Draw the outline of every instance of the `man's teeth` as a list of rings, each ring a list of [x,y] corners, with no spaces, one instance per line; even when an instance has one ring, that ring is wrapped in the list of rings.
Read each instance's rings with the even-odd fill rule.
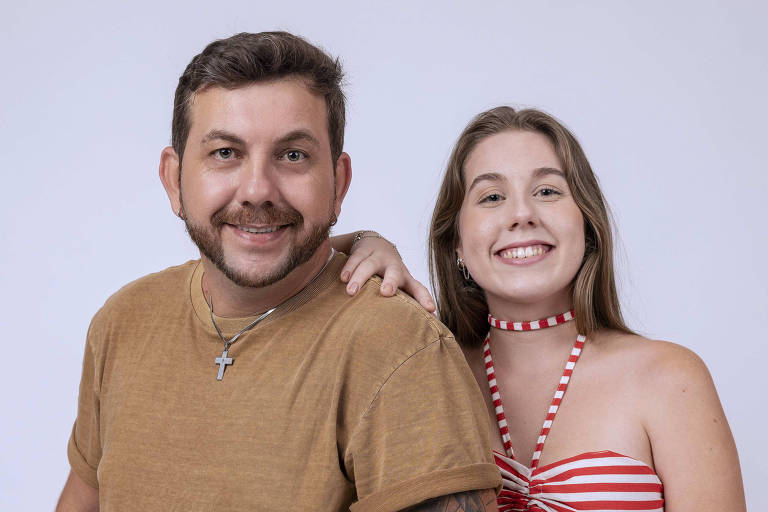
[[[237,226],[237,229],[250,233],[258,234],[262,234],[274,232],[281,228],[280,226],[276,226],[260,228],[245,226]]]
[[[522,259],[543,254],[549,249],[542,245],[535,245],[533,246],[521,247],[505,250],[500,254],[502,258],[513,259]]]

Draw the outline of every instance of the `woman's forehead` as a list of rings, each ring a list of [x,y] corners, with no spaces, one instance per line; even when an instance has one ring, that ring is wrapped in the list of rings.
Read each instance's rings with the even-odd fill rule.
[[[475,179],[484,175],[494,175],[499,179],[507,179],[532,178],[540,176],[543,170],[549,170],[544,174],[557,174],[556,170],[564,177],[564,170],[552,144],[546,136],[537,132],[516,130],[503,132],[489,136],[478,143],[469,154],[464,165],[465,182],[469,187]]]

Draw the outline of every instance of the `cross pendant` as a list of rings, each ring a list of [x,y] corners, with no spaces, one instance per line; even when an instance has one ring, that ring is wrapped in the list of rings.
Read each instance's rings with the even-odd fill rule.
[[[221,381],[223,379],[223,375],[227,364],[228,365],[233,364],[233,358],[228,357],[228,350],[224,349],[222,353],[221,357],[215,358],[215,364],[219,365],[217,380]]]

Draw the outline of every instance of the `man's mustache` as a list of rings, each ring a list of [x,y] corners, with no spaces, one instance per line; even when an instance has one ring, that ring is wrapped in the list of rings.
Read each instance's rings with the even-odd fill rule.
[[[303,222],[303,217],[298,211],[291,207],[278,207],[273,205],[255,206],[247,205],[236,208],[227,208],[217,211],[212,217],[211,222],[215,227],[219,227],[225,224],[238,225],[301,225]]]

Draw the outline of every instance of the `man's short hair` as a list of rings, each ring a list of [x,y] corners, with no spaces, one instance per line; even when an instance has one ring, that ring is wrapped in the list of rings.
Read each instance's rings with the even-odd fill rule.
[[[304,79],[310,90],[324,97],[326,103],[328,131],[334,168],[343,148],[345,121],[345,99],[341,86],[343,72],[339,59],[333,59],[323,51],[300,37],[286,32],[263,32],[259,33],[242,33],[210,43],[203,51],[192,59],[179,79],[175,94],[172,127],[172,145],[181,160],[190,130],[189,108],[195,93],[214,86],[235,89],[249,84],[294,76]]]

